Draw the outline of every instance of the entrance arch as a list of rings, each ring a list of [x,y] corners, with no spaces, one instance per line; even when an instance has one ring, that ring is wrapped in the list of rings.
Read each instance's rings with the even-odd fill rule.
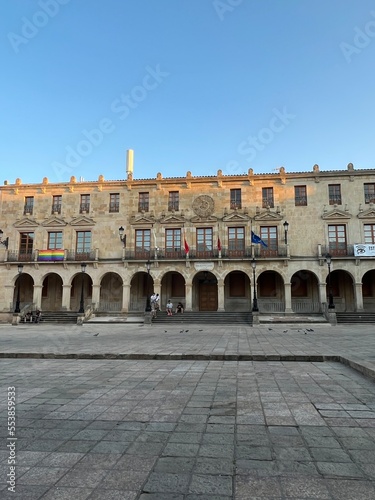
[[[250,280],[247,274],[241,271],[232,271],[225,277],[224,284],[224,307],[225,311],[241,312],[251,310],[250,284]]]
[[[218,294],[217,279],[214,274],[208,271],[201,271],[194,276],[193,283],[193,290],[192,305],[193,311],[217,311],[218,307]]]
[[[99,305],[98,311],[103,312],[117,312],[121,311],[122,306],[123,286],[123,280],[119,274],[111,272],[107,272],[102,278],[101,283]]]
[[[42,286],[42,290],[41,307],[43,311],[60,311],[62,307],[62,297],[63,283],[62,279],[58,274],[54,273],[49,273],[44,277]]]
[[[293,312],[298,313],[317,313],[321,312],[321,304],[319,298],[319,282],[317,276],[310,271],[306,270],[301,270],[292,275],[291,281],[291,299]]]

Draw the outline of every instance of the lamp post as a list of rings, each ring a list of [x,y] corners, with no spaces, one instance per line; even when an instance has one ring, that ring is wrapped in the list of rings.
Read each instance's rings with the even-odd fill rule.
[[[252,310],[253,312],[257,312],[259,311],[257,302],[256,283],[256,277],[255,273],[256,267],[256,262],[254,257],[251,262],[251,266],[253,271],[253,305]]]
[[[325,256],[325,258],[328,268],[328,296],[329,300],[328,307],[330,309],[334,309],[335,307],[334,303],[333,302],[333,298],[331,282],[331,268],[332,258],[331,256],[328,252]]]
[[[124,234],[124,228],[121,226],[119,229],[119,235],[120,239],[123,244],[124,248],[126,247],[126,234]]]
[[[0,228],[0,243],[5,246],[6,250],[7,248],[8,250],[9,238],[8,236],[4,241],[2,240],[3,232]]]
[[[17,296],[15,308],[15,313],[20,313],[20,277],[22,273],[23,269],[23,265],[19,263],[18,267],[18,271],[19,275],[18,279]]]
[[[146,263],[147,275],[147,279],[146,294],[147,292],[146,305],[145,312],[151,312],[152,308],[151,307],[149,284],[150,274],[151,263],[149,259],[148,259]]]
[[[81,293],[80,304],[79,313],[84,313],[84,275],[86,268],[86,263],[81,263],[81,272],[82,280]]]
[[[286,245],[288,243],[287,236],[288,232],[289,224],[286,220],[283,224],[284,230],[284,239]]]

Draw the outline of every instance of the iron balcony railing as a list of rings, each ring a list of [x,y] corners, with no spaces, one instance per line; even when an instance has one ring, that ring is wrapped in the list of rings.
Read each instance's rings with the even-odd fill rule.
[[[33,205],[29,204],[28,205],[24,205],[24,215],[28,214],[32,215],[33,213]]]
[[[52,214],[56,213],[61,214],[61,204],[53,204],[52,207]]]
[[[89,213],[90,211],[90,204],[88,203],[83,203],[81,204],[80,205],[80,213]]]
[[[328,245],[322,245],[321,247],[321,251],[323,258],[328,253],[333,257],[343,257],[345,256],[350,257],[354,256],[354,245],[349,245],[345,243],[339,243],[335,244],[333,243]]]
[[[67,250],[67,255],[66,260],[69,261],[92,261],[96,260],[96,254],[95,250],[81,252],[76,250]]]

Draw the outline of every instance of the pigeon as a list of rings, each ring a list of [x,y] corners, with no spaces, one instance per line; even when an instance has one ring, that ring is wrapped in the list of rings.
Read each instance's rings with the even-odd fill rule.
[[[189,332],[189,330],[185,330],[185,332]]]
[[[99,332],[93,335],[94,336],[98,336],[99,334]]]
[[[167,330],[165,330],[164,333],[167,333]]]
[[[200,329],[199,332],[200,330],[200,332],[204,330]]]
[[[185,331],[181,330],[180,333],[183,333]]]
[[[315,331],[313,329],[309,329],[306,331],[313,332]]]
[[[287,333],[288,331],[289,330],[284,330],[283,333]]]
[[[272,328],[268,328],[268,330],[272,330]]]

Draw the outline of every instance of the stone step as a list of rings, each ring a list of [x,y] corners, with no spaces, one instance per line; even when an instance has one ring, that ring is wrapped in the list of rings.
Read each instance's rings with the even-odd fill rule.
[[[248,324],[252,324],[252,314],[249,312],[220,312],[214,311],[188,312],[173,314],[172,316],[168,316],[165,311],[159,311],[156,318],[153,319],[153,323],[158,324],[172,323],[197,324]]]
[[[375,313],[369,312],[337,312],[336,315],[337,323],[343,324],[344,323],[354,324],[355,323],[364,323],[371,324],[375,323]]]

